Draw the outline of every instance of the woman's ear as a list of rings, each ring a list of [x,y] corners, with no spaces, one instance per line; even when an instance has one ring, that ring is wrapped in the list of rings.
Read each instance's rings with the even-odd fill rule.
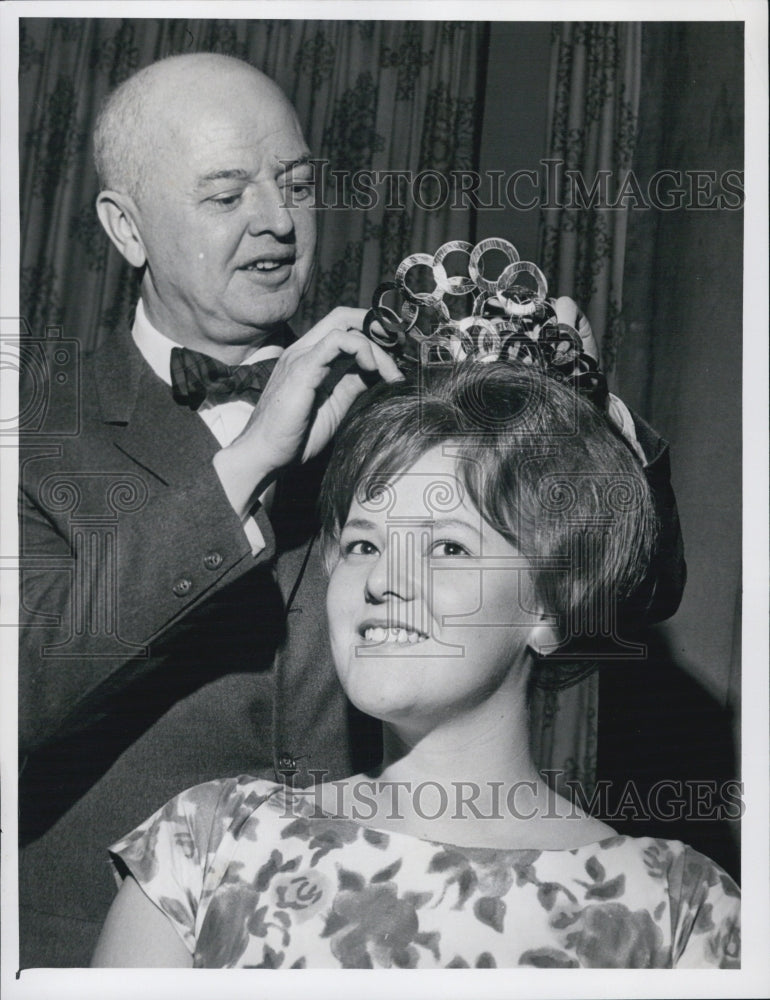
[[[137,221],[138,211],[135,203],[131,197],[123,193],[103,189],[99,194],[96,201],[96,211],[102,225],[110,239],[121,254],[131,265],[138,268],[143,266],[147,259],[144,244]]]
[[[562,643],[557,622],[554,616],[541,613],[540,620],[531,627],[528,641],[528,645],[538,657],[545,657],[556,650]]]

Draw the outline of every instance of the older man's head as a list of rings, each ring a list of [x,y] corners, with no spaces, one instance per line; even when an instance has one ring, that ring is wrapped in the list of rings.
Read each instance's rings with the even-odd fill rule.
[[[97,200],[97,212],[111,239],[131,265],[145,268],[141,294],[149,318],[167,337],[234,363],[294,314],[310,280],[315,246],[312,169],[294,109],[274,82],[246,63],[220,55],[203,53],[172,57],[149,66],[126,81],[108,99],[100,115],[95,135],[95,158],[103,189]]]

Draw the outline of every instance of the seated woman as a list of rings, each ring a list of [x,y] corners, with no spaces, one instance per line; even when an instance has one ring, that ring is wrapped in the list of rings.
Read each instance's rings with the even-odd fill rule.
[[[654,545],[655,521],[650,495],[637,459],[603,414],[567,387],[517,363],[499,362],[426,367],[419,378],[372,389],[355,404],[338,434],[323,494],[323,531],[329,569],[328,612],[334,658],[342,685],[353,703],[384,723],[384,758],[378,771],[301,791],[245,776],[204,784],[181,794],[111,849],[124,881],[97,948],[94,964],[217,967],[738,967],[739,958],[739,894],[732,880],[708,859],[679,842],[622,836],[552,791],[536,770],[528,745],[528,691],[539,657],[580,633],[598,634],[612,627],[613,611],[642,579]]]

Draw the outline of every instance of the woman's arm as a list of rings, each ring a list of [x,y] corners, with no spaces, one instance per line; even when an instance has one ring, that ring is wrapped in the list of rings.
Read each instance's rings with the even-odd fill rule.
[[[133,877],[127,876],[124,881],[104,923],[91,963],[92,967],[167,967],[192,968],[192,957],[169,920],[157,906],[147,897]]]

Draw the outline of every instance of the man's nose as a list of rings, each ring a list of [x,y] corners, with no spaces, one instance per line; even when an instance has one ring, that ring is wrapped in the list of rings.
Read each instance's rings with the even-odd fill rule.
[[[423,578],[425,570],[421,553],[427,550],[427,533],[415,531],[408,528],[390,529],[386,545],[369,572],[366,582],[366,598],[371,603],[383,603],[390,598],[395,598],[401,601],[413,601],[421,591],[424,584]]]
[[[285,193],[273,182],[255,185],[249,192],[247,200],[248,216],[248,230],[250,235],[257,236],[267,232],[279,237],[287,237],[293,230],[294,226],[292,216],[285,199]]]

